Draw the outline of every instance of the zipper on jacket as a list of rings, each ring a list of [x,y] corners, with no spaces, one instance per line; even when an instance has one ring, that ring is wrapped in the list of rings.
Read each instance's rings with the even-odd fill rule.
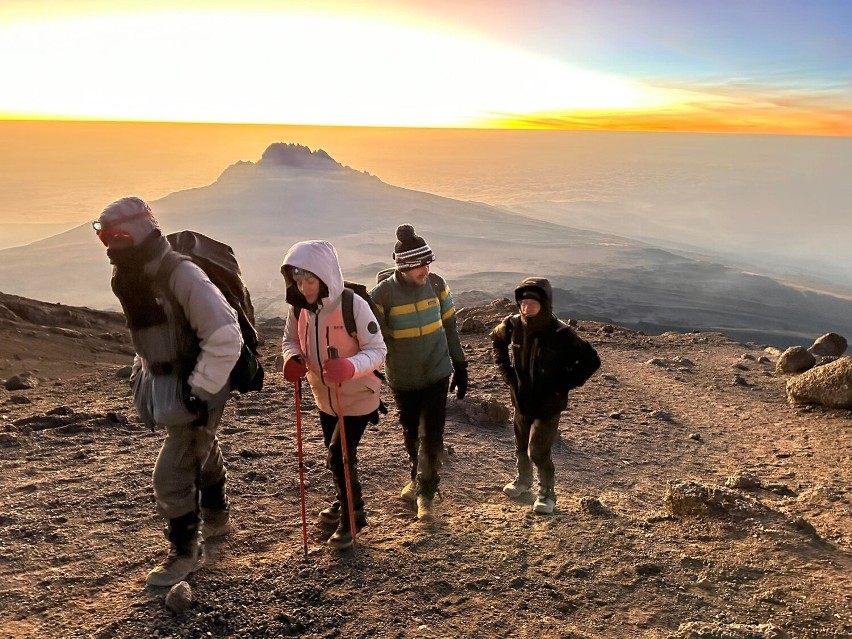
[[[336,413],[336,414],[340,412],[340,407],[338,406],[335,411],[334,399],[331,387],[325,380],[322,371],[322,358],[319,340],[320,336],[319,331],[319,323],[318,318],[319,312],[317,312],[316,320],[315,324],[316,328],[316,348],[318,356],[318,360],[320,365],[320,377],[324,386],[326,387],[329,400],[329,404]],[[330,328],[327,324],[326,329],[326,345],[328,348],[330,336]]]
[[[538,337],[533,337],[530,351],[529,364],[529,370],[530,386],[532,387],[534,385],[536,374],[535,376],[536,370],[535,366],[537,358],[538,350]]]

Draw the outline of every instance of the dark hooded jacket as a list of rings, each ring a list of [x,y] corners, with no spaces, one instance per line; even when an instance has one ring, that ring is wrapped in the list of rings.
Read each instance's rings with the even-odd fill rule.
[[[491,332],[494,361],[499,366],[503,379],[510,387],[511,398],[515,409],[532,418],[542,418],[566,410],[569,391],[584,384],[600,366],[600,360],[594,348],[575,334],[572,329],[554,315],[552,309],[552,289],[548,279],[532,277],[524,280],[515,290],[515,298],[518,303],[525,292],[532,290],[541,301],[543,307],[537,315],[524,322],[519,313],[507,317]]]

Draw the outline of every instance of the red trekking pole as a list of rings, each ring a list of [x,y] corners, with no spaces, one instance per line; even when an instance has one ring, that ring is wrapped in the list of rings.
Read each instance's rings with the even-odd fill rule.
[[[349,461],[350,461],[344,421],[344,417],[340,397],[340,384],[335,384],[335,397],[337,405],[339,434],[341,441],[344,470],[345,485],[347,496],[348,515],[352,540],[354,549],[356,538],[356,533],[354,503]],[[337,348],[333,346],[328,346],[328,353],[329,359],[336,359],[338,356]]]
[[[301,394],[300,392],[301,380],[297,380],[294,384],[296,419],[296,426],[299,474],[301,506],[301,514],[303,538],[303,548],[305,556],[307,556],[308,550],[306,512],[306,505],[304,475],[304,464],[301,427]]]

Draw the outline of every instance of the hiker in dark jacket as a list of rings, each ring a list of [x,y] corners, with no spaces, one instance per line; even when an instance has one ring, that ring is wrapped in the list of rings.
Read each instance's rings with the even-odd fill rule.
[[[530,491],[533,483],[533,462],[538,472],[539,488],[533,509],[538,514],[551,514],[555,506],[555,470],[550,451],[557,436],[560,413],[566,409],[569,391],[584,384],[600,366],[600,360],[594,348],[575,334],[572,329],[555,317],[552,311],[552,287],[546,278],[529,277],[514,290],[520,313],[506,317],[491,333],[494,359],[509,390],[514,410],[514,428],[517,462],[517,477],[502,489],[507,496],[515,498]]]
[[[226,489],[226,472],[216,433],[230,391],[229,376],[241,352],[243,340],[235,311],[201,268],[188,260],[181,260],[167,278],[159,276],[162,263],[172,251],[148,205],[139,198],[126,197],[107,206],[93,225],[114,267],[111,287],[121,303],[136,352],[131,378],[133,400],[139,417],[148,427],[163,426],[167,433],[152,474],[157,510],[167,521],[166,535],[171,545],[168,557],[148,574],[147,583],[153,586],[170,586],[183,580],[203,562],[201,540],[228,534],[231,530]]]
[[[370,292],[387,347],[386,374],[399,411],[399,417],[410,462],[410,480],[401,492],[402,499],[417,503],[417,519],[427,522],[434,520],[433,500],[439,486],[446,412],[447,393],[455,390],[458,398],[463,399],[467,389],[467,364],[456,326],[455,310],[449,288],[443,278],[429,271],[435,256],[430,247],[411,225],[405,224],[396,229],[397,240],[393,255],[397,267],[385,279],[379,274],[380,281]]]

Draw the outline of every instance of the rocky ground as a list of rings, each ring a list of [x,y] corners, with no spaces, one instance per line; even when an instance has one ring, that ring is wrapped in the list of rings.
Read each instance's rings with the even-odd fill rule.
[[[850,412],[786,404],[784,382],[759,344],[742,345],[715,333],[646,335],[581,320],[576,330],[599,350],[603,368],[572,397],[555,451],[558,503],[554,516],[534,516],[527,501],[510,501],[500,491],[515,469],[509,422],[490,423],[508,397],[491,362],[487,332],[462,336],[470,360],[471,386],[465,401],[450,400],[445,441],[448,447],[436,524],[424,525],[397,495],[408,476],[401,435],[389,394],[390,414],[366,434],[358,456],[370,517],[354,551],[333,552],[311,526],[307,556],[302,547],[292,386],[271,372],[281,328],[274,321],[264,325],[263,356],[269,371],[265,392],[233,397],[221,426],[221,438],[229,469],[235,534],[209,547],[207,564],[189,579],[193,602],[179,615],[164,606],[166,589],[147,589],[143,577],[166,549],[152,498],[150,474],[163,433],[146,430],[135,420],[123,371],[132,355],[119,316],[2,297],[0,308],[0,378],[31,372],[35,388],[0,392],[0,637],[545,637],[836,638],[852,636],[852,424]],[[316,414],[307,400],[304,408],[308,517],[327,505],[331,491]],[[507,311],[502,303],[466,311],[492,327]]]

